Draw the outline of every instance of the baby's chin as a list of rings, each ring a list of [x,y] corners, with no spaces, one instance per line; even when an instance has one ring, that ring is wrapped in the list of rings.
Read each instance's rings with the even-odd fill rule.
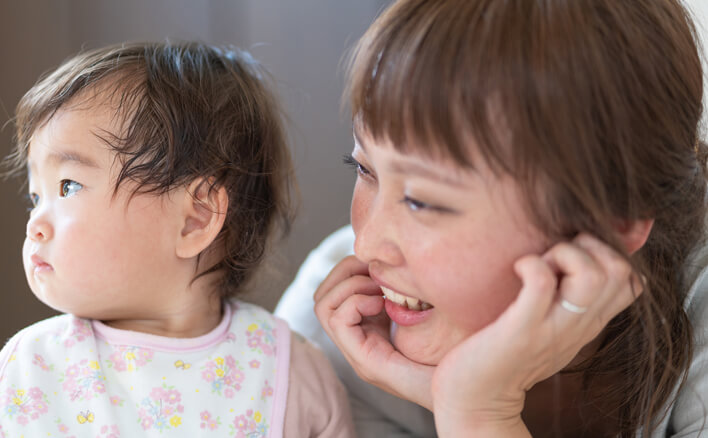
[[[61,313],[70,314],[80,318],[89,319],[101,319],[100,311],[93,306],[86,303],[81,303],[71,299],[65,299],[61,294],[39,287],[32,287],[31,289],[36,298],[45,305],[57,312]]]

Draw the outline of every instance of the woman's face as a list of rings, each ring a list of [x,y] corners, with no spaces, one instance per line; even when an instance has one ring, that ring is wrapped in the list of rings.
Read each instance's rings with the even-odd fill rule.
[[[394,324],[391,341],[401,353],[417,362],[434,365],[453,347],[497,318],[516,297],[521,285],[512,268],[514,262],[523,255],[543,252],[547,245],[542,235],[531,226],[515,184],[509,177],[494,175],[481,160],[475,160],[475,169],[464,168],[450,161],[434,160],[415,153],[399,153],[389,143],[375,140],[365,132],[359,131],[352,154],[358,173],[351,206],[351,222],[356,235],[355,252],[358,258],[368,264],[371,277],[382,289],[387,298],[385,309]]]

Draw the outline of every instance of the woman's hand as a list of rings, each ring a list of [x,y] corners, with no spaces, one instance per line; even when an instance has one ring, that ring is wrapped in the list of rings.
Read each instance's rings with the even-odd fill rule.
[[[396,351],[389,341],[390,322],[383,311],[383,300],[380,289],[368,276],[367,266],[352,256],[339,263],[320,286],[315,295],[315,310],[325,330],[361,378],[393,394],[433,410],[440,436],[463,436],[471,430],[478,436],[529,436],[521,417],[526,392],[535,384],[555,374],[569,364],[583,347],[596,338],[613,317],[632,303],[641,290],[641,285],[626,261],[612,249],[592,236],[581,234],[572,241],[556,244],[542,256],[530,255],[517,260],[514,267],[523,284],[516,300],[492,323],[467,339],[448,353],[435,368],[411,361]]]
[[[383,310],[384,300],[381,290],[368,276],[368,266],[360,261],[354,256],[349,256],[336,265],[328,276],[318,288],[315,294],[315,311],[324,329],[362,379],[396,396],[413,402],[432,410],[432,400],[430,391],[431,381],[435,367],[423,365],[410,360],[395,350],[390,341],[390,320]]]
[[[463,431],[475,430],[475,436],[530,436],[521,418],[526,392],[535,384],[552,376],[569,364],[584,346],[597,337],[611,319],[633,302],[642,290],[641,282],[632,272],[629,263],[607,245],[587,234],[581,234],[571,242],[561,242],[541,256],[527,256],[518,260],[514,267],[523,285],[517,298],[498,319],[451,350],[438,365],[432,381],[432,393],[436,427],[441,436],[463,436]]]

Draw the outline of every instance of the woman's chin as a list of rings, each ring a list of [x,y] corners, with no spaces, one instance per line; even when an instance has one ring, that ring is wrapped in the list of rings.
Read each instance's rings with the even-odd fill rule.
[[[415,362],[426,365],[436,366],[451,347],[443,346],[438,342],[427,337],[423,336],[417,336],[413,333],[409,333],[406,327],[396,327],[392,332],[391,341],[396,350],[409,359]]]

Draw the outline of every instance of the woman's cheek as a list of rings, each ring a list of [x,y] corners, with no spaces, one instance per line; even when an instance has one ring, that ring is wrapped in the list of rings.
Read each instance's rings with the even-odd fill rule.
[[[372,198],[371,190],[364,186],[364,185],[358,178],[354,188],[352,198],[350,216],[351,223],[355,234],[362,225],[371,206]]]

